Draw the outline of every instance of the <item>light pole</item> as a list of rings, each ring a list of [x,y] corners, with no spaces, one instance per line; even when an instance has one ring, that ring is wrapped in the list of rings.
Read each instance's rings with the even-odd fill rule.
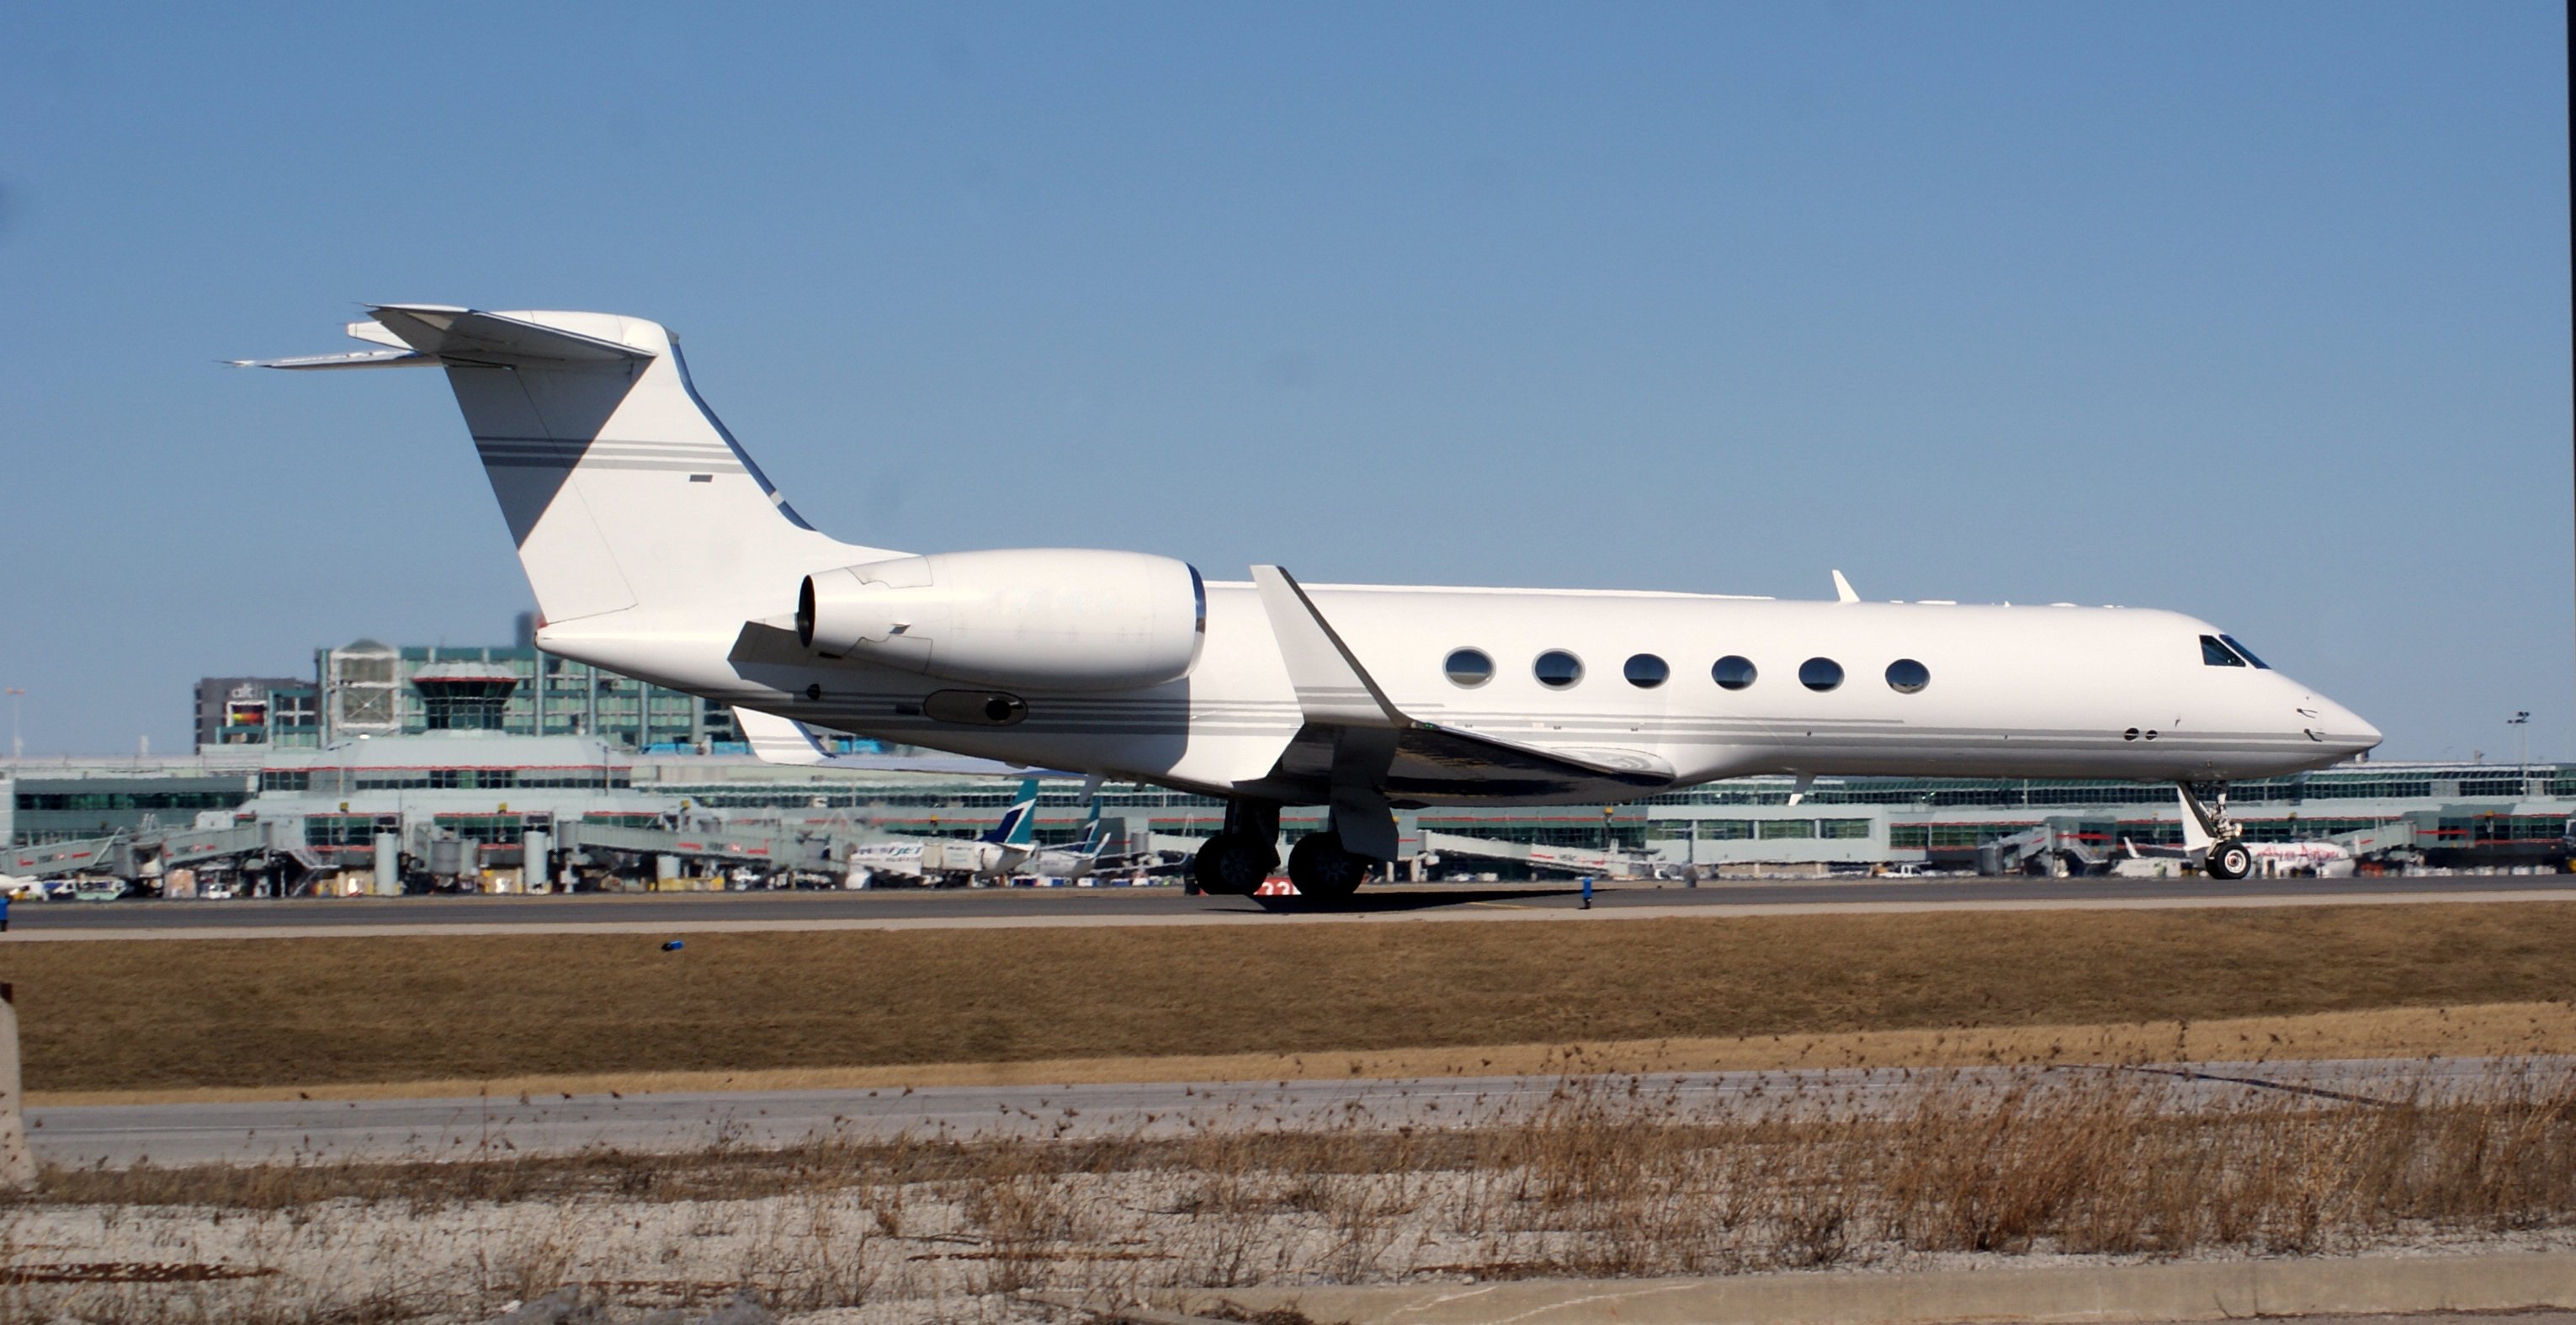
[[[2531,715],[2529,711],[2518,711],[2508,720],[2508,725],[2515,727],[2518,744],[2518,777],[2524,782],[2523,793],[2527,794],[2528,771],[2527,744],[2527,731]]]
[[[22,688],[12,686],[4,690],[10,701],[12,726],[11,761],[14,768],[22,761],[23,747],[20,722],[21,698],[25,692]]]

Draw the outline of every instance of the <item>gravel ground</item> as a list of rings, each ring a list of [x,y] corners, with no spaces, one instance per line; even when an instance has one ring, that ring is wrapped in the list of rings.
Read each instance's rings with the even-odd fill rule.
[[[1564,1252],[1573,1235],[1532,1228],[1475,1227],[1485,1197],[1471,1174],[1281,1178],[1266,1192],[1213,1192],[1203,1174],[1064,1175],[970,1186],[937,1183],[745,1200],[557,1199],[417,1208],[402,1200],[347,1200],[273,1211],[124,1206],[19,1206],[0,1216],[0,1319],[37,1322],[68,1316],[87,1321],[476,1322],[570,1282],[615,1307],[614,1321],[681,1306],[703,1314],[745,1286],[799,1325],[885,1325],[921,1321],[1044,1322],[1074,1317],[1017,1296],[1025,1289],[1088,1302],[1131,1301],[1141,1291],[1174,1286],[1477,1280]],[[1851,1243],[1834,1262],[1838,1270],[1899,1270],[2010,1264],[2133,1263],[2137,1258],[1909,1252],[1893,1244]],[[2399,1235],[2339,1242],[2331,1251],[2415,1254],[2576,1249],[2576,1233],[2553,1231],[2477,1237]],[[1773,1234],[1747,1229],[1740,1254],[1716,1245],[1700,1273],[1779,1268],[1758,1250]]]

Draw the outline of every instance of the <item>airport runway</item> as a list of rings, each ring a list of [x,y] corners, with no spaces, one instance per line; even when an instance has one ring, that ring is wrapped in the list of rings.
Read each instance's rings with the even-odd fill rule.
[[[192,902],[22,903],[13,908],[7,941],[139,938],[222,938],[499,932],[709,932],[792,929],[1228,923],[1385,918],[1472,920],[1570,918],[1580,912],[1579,890],[1569,885],[1440,885],[1394,885],[1365,891],[1347,904],[1320,909],[1286,899],[1188,896],[1175,887],[915,890],[634,895],[469,896],[374,899]],[[1610,917],[1964,909],[2142,908],[2427,901],[2576,900],[2576,879],[2554,875],[2464,875],[2259,881],[2001,878],[1815,880],[1605,885],[1597,890],[1592,914]]]
[[[1558,1077],[1478,1077],[1391,1080],[985,1086],[561,1096],[42,1107],[27,1109],[30,1142],[41,1160],[69,1165],[188,1165],[221,1162],[310,1162],[360,1159],[453,1161],[603,1148],[668,1151],[735,1145],[770,1147],[821,1138],[967,1137],[1080,1138],[1181,1135],[1200,1128],[1454,1127],[1524,1115],[1566,1084]],[[2210,1063],[2140,1069],[2052,1068],[2052,1078],[2070,1082],[2110,1071],[2142,1071],[2182,1109],[2243,1100],[2250,1091],[2292,1102],[2378,1097],[2378,1093],[2489,1080],[2496,1066],[2486,1059],[2423,1060],[2360,1060],[2290,1064]],[[1886,1112],[1938,1074],[1919,1069],[1820,1069],[1655,1075],[1593,1079],[1609,1094],[1624,1096],[1631,1081],[1651,1100],[1672,1099],[1682,1113],[1724,1102],[1738,1118],[1749,1110]],[[1949,1078],[1967,1082],[2027,1078],[2026,1070],[1965,1068]]]

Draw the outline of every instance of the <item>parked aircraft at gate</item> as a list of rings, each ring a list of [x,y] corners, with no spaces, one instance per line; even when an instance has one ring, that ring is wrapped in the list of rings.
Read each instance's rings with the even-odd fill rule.
[[[2214,839],[2195,813],[2187,793],[2183,794],[2181,823],[2184,842],[2179,848],[2155,846],[2140,847],[2123,839],[2126,854],[2130,860],[2165,858],[2188,861],[2221,878],[2242,878],[2253,872],[2284,876],[2306,874],[2316,877],[2352,877],[2358,868],[2354,851],[2341,843],[2324,840],[2265,842]]]
[[[853,872],[869,876],[884,874],[919,880],[1002,878],[1020,870],[1036,850],[1033,833],[1040,782],[1032,777],[1023,781],[1018,794],[994,827],[975,839],[907,838],[861,844],[852,851],[848,864]]]
[[[1289,870],[1307,896],[1344,894],[1396,850],[1395,807],[1443,804],[1603,804],[1721,778],[1761,773],[2163,778],[2196,785],[2325,766],[2377,745],[2380,733],[2352,712],[2262,664],[2212,625],[2176,613],[2141,609],[1783,601],[1686,593],[1303,585],[1278,566],[1254,566],[1249,582],[1208,582],[1188,563],[1140,552],[1040,549],[908,553],[835,541],[805,523],[694,393],[675,338],[654,322],[614,315],[384,304],[348,330],[373,350],[262,363],[282,369],[444,366],[541,607],[541,648],[673,688],[832,729],[988,758],[1140,781],[1228,798],[1227,828],[1200,851],[1197,876],[1213,890],[1250,893],[1273,864],[1281,804],[1329,805],[1331,830],[1300,839]],[[2211,824],[2233,837],[2220,800]]]

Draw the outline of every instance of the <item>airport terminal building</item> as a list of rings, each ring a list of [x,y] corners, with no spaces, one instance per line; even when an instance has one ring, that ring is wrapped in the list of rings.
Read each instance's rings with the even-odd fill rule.
[[[988,829],[1016,792],[1018,773],[1000,766],[848,743],[878,756],[872,768],[767,765],[741,752],[726,708],[519,646],[508,648],[395,647],[364,640],[316,652],[314,678],[209,677],[194,688],[198,751],[191,757],[27,762],[12,769],[0,799],[0,842],[20,849],[86,843],[133,868],[162,858],[251,875],[278,892],[367,864],[382,850],[416,862],[437,854],[455,887],[586,841],[613,853],[683,857],[662,869],[827,883],[852,844],[895,837],[970,837]],[[1688,879],[1710,875],[1882,870],[2101,872],[2136,849],[2179,846],[2183,815],[2173,787],[2158,783],[1940,778],[1821,778],[1806,786],[1780,776],[1709,784],[1610,806],[1424,809],[1399,813],[1400,872],[1426,880],[1588,874]],[[2576,802],[2576,766],[2357,762],[2294,776],[2233,783],[2229,807],[2251,842],[2336,840],[2352,848],[2361,869],[2562,868]],[[1111,784],[1098,790],[1102,818],[1118,850],[1184,856],[1224,824],[1220,800],[1145,786]],[[1036,829],[1041,844],[1076,838],[1091,806],[1077,781],[1044,789]],[[1282,832],[1291,839],[1324,826],[1322,809],[1286,812]]]
[[[1016,774],[784,767],[732,754],[644,753],[594,735],[526,736],[468,728],[349,740],[327,747],[269,747],[247,766],[211,757],[28,764],[17,769],[0,801],[0,828],[16,846],[259,825],[255,848],[299,861],[299,873],[356,867],[384,834],[425,858],[435,840],[469,842],[478,866],[518,868],[528,833],[563,842],[568,826],[756,831],[830,841],[975,835],[991,827],[1016,790]],[[1399,816],[1406,875],[1432,879],[1598,874],[1681,877],[1893,868],[2085,871],[2138,847],[2180,843],[2182,814],[2171,788],[2160,784],[1891,778],[1819,779],[1802,792],[1788,777],[1715,783],[1616,806],[1426,809]],[[2403,847],[2364,867],[2559,869],[2576,800],[2576,765],[2372,763],[2233,785],[2230,806],[2252,841],[2292,841],[2399,827]],[[1099,791],[1103,819],[1124,849],[1186,852],[1223,825],[1221,801],[1152,787],[1112,784]],[[1037,827],[1041,843],[1075,838],[1089,809],[1077,781],[1044,788]],[[1289,810],[1282,827],[1290,837],[1323,827],[1321,809]]]

